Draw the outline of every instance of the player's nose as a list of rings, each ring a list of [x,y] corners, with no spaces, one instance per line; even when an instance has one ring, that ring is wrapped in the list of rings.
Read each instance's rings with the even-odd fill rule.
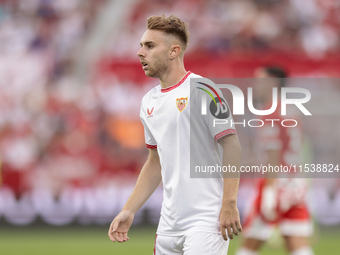
[[[137,56],[140,57],[145,57],[144,51],[143,48],[144,47],[140,48],[138,52],[137,51]]]

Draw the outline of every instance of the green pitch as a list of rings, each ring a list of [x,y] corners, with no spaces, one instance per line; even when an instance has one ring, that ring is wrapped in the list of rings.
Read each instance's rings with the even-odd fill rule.
[[[83,255],[91,255],[95,254],[106,255],[152,255],[155,236],[155,227],[140,227],[134,226],[129,234],[130,240],[126,243],[113,243],[107,238],[107,227],[63,227],[11,227],[7,226],[0,228],[0,253],[6,255],[17,255],[21,254],[30,255],[58,255],[62,254]],[[321,230],[313,247],[316,254],[321,254],[334,255],[339,254],[340,248],[340,235],[339,228],[336,230]],[[267,246],[263,249],[261,255],[267,255],[274,254],[279,255],[287,254],[282,247],[279,240],[273,241],[272,247],[279,246],[276,248],[271,248]],[[239,244],[240,238],[238,237],[231,242],[228,254],[233,255],[235,250]]]

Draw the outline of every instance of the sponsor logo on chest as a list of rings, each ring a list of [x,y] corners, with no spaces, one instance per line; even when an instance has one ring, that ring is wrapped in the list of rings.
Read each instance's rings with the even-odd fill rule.
[[[148,114],[147,118],[153,117],[153,113],[152,115],[154,108],[153,106],[151,109],[147,108],[147,116]]]

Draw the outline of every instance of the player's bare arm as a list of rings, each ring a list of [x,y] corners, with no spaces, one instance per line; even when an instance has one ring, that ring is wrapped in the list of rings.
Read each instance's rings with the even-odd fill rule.
[[[129,240],[127,234],[130,227],[133,221],[134,215],[147,200],[159,185],[161,181],[161,167],[159,157],[157,150],[153,149],[149,149],[149,155],[147,160],[141,171],[134,189],[128,200],[124,206],[121,212],[115,217],[110,226],[108,233],[109,238],[114,242],[117,241],[121,243]]]
[[[225,176],[224,180],[224,184],[222,206],[220,213],[220,225],[221,233],[224,239],[224,240],[233,239],[233,234],[238,235],[238,233],[242,231],[239,214],[237,207],[237,198],[239,182],[239,173],[235,174],[233,172],[233,176]],[[230,135],[220,138],[218,141],[223,148],[223,165],[227,165],[236,166],[237,169],[240,169],[241,161],[241,147],[237,135]]]
[[[271,220],[275,220],[277,217],[276,209],[277,205],[277,196],[275,188],[275,183],[276,173],[268,173],[266,178],[265,181],[265,186],[263,190],[263,198],[261,201],[261,212],[266,219]],[[281,151],[272,149],[273,150],[268,150],[266,151],[267,157],[267,164],[270,165],[276,166],[280,165],[280,155]]]

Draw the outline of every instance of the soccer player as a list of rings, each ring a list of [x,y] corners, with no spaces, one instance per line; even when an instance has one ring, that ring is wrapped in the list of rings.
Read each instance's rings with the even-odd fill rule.
[[[258,194],[246,218],[243,235],[245,238],[241,247],[236,253],[236,255],[257,255],[259,250],[264,242],[270,238],[277,225],[284,239],[287,249],[291,255],[314,255],[308,240],[313,231],[313,227],[308,210],[305,203],[305,198],[307,187],[306,180],[301,178],[294,178],[294,175],[289,178],[280,178],[276,175],[271,175],[264,179],[259,179]],[[265,158],[266,165],[277,166],[288,166],[291,164],[301,164],[302,156],[302,145],[303,141],[302,137],[301,122],[295,127],[285,127],[281,125],[282,117],[280,114],[280,99],[279,101],[277,110],[272,114],[263,118],[268,119],[274,119],[274,122],[268,122],[262,127],[258,129],[258,149]],[[254,89],[254,96],[258,102],[262,103],[262,109],[269,109],[272,104],[272,91],[275,86],[278,90],[278,100],[280,97],[280,91],[285,83],[286,73],[280,68],[268,66],[259,68],[255,72],[255,78],[265,78],[259,80]],[[284,119],[299,119],[294,115]]]
[[[147,93],[142,100],[140,115],[145,131],[146,146],[149,150],[149,156],[141,171],[134,190],[120,213],[115,217],[110,226],[108,234],[112,241],[125,242],[129,240],[127,233],[137,211],[146,201],[162,181],[163,185],[163,200],[160,219],[156,235],[154,254],[160,255],[183,254],[188,255],[227,254],[230,239],[241,231],[241,227],[237,205],[237,198],[239,178],[223,178],[222,174],[219,178],[190,178],[190,158],[194,158],[201,162],[218,163],[240,167],[241,149],[234,126],[212,128],[208,122],[212,119],[211,114],[200,115],[200,107],[196,107],[201,100],[197,100],[205,91],[197,89],[190,93],[190,79],[201,77],[186,70],[183,63],[184,53],[187,47],[189,35],[186,23],[173,15],[167,18],[163,16],[151,16],[147,22],[147,29],[140,41],[141,47],[137,54],[147,77],[159,78],[160,84]],[[190,140],[199,137],[198,146],[190,148]],[[232,117],[229,113],[225,117],[230,121]],[[221,105],[227,102],[222,98]]]

